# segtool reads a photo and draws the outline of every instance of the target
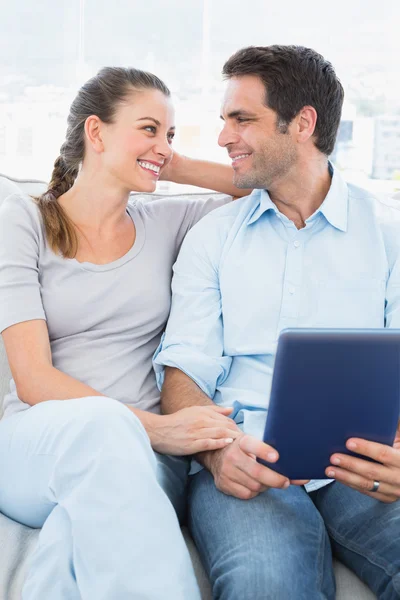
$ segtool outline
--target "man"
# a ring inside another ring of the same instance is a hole
[[[400,327],[400,213],[395,207],[377,203],[367,192],[346,184],[329,162],[341,116],[343,89],[330,63],[313,50],[294,46],[247,47],[230,58],[222,69],[228,84],[222,106],[223,129],[218,140],[232,158],[235,186],[256,188],[250,196],[210,214],[188,234],[175,267],[171,316],[161,349],[155,361],[160,386],[163,381],[163,366],[167,366],[161,402],[165,412],[173,412],[185,406],[217,404],[234,407],[233,418],[245,433],[224,449],[200,454],[196,458],[205,468],[191,477],[189,500],[189,525],[212,583],[214,598],[229,600],[243,599],[304,600],[336,597],[330,548],[382,598],[400,598],[400,482],[400,431],[393,448],[361,440],[348,440],[348,447],[365,456],[378,459],[383,465],[344,455],[333,455],[326,473],[330,480],[293,485],[284,477],[255,461],[258,456],[272,463],[278,458],[275,450],[260,441],[265,422],[276,342],[280,331],[287,327]]]

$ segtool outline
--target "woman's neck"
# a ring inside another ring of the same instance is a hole
[[[103,231],[113,229],[119,226],[126,217],[126,208],[129,197],[129,191],[121,189],[116,183],[115,179],[103,177],[94,171],[90,172],[81,170],[72,188],[60,197],[58,201],[68,216],[77,227],[87,230]]]

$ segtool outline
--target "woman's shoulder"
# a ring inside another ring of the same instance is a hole
[[[31,228],[38,232],[40,231],[42,226],[40,212],[38,206],[33,197],[30,196],[22,192],[16,192],[6,197],[2,202],[0,206],[0,221],[4,227],[22,226]]]
[[[21,213],[21,215],[26,214],[31,214],[35,216],[39,216],[39,212],[37,204],[33,197],[21,191],[17,191],[9,195],[5,198],[1,204],[0,209],[4,211]]]
[[[145,220],[158,222],[162,225],[166,224],[169,228],[174,226],[179,229],[182,225],[188,222],[188,227],[192,225],[203,216],[209,212],[224,205],[231,200],[231,197],[211,192],[209,193],[197,193],[175,195],[141,194],[136,194],[131,198],[130,203],[133,209],[141,212]]]

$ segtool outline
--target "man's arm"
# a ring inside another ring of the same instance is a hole
[[[163,386],[166,366],[181,370],[182,374],[179,379],[179,389],[189,377],[197,386],[191,389],[198,391],[197,387],[211,402],[217,388],[228,376],[231,364],[231,357],[224,355],[221,295],[219,285],[219,262],[224,241],[212,214],[202,219],[187,235],[183,242],[181,250],[174,268],[172,287],[173,296],[170,314],[165,334],[161,345],[154,358],[154,366],[160,391]],[[163,409],[167,412],[173,412],[169,402],[178,402],[166,387],[163,391]],[[180,397],[186,397],[181,388]],[[178,385],[177,381],[174,377],[174,386]],[[183,374],[188,376],[185,381]]]
[[[164,381],[161,394],[161,409],[163,414],[170,414],[187,407],[198,406],[215,406],[214,402],[195,384],[193,380],[177,368],[166,367]],[[212,457],[213,451],[208,452],[201,452],[196,455],[196,460],[201,464],[211,471]]]
[[[256,461],[257,456],[272,463],[278,459],[278,454],[273,448],[252,437],[240,434],[230,446],[230,450],[225,452],[225,448],[219,450],[205,451],[196,454],[197,461],[213,474],[216,486],[220,491],[241,499],[251,499],[269,487],[287,488],[290,482],[286,478],[263,466]],[[186,375],[178,369],[167,367],[161,397],[162,412],[173,412],[189,406],[205,406],[214,405],[211,399]]]
[[[160,350],[154,360],[158,383],[162,389],[162,411],[169,413],[190,406],[201,405],[206,406],[211,405],[217,387],[223,383],[229,374],[232,359],[224,355],[222,309],[219,282],[219,260],[222,250],[223,232],[216,230],[216,223],[206,217],[189,233],[184,242],[177,262],[174,268],[172,307],[166,333]],[[288,479],[257,462],[256,457],[275,463],[279,455],[273,448],[250,436],[242,434],[229,445],[230,452],[218,450],[196,454],[196,459],[212,472],[217,487],[225,493],[243,499],[252,498],[269,487],[284,488],[289,485]]]
[[[194,406],[214,406],[215,404],[194,382],[194,381],[177,368],[167,367],[165,369],[164,383],[161,394],[161,409],[163,414],[170,414],[187,407]]]

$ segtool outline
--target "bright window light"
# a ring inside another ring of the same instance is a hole
[[[219,111],[223,88],[221,69],[226,59],[239,48],[247,45],[298,44],[312,47],[332,62],[345,88],[346,96],[341,126],[332,159],[347,179],[380,194],[388,194],[400,188],[400,36],[397,31],[400,20],[400,2],[396,0],[337,0],[332,7],[317,0],[309,0],[306,8],[296,0],[274,3],[261,0],[178,0],[137,2],[130,0],[42,0],[39,4],[31,0],[15,0],[3,3],[0,24],[0,172],[20,178],[48,179],[64,137],[68,108],[79,86],[104,65],[133,66],[152,71],[165,80],[173,93],[177,111],[177,134],[174,145],[181,153],[226,162],[226,153],[216,145],[220,128]],[[174,187],[161,182],[162,189],[175,191]]]

